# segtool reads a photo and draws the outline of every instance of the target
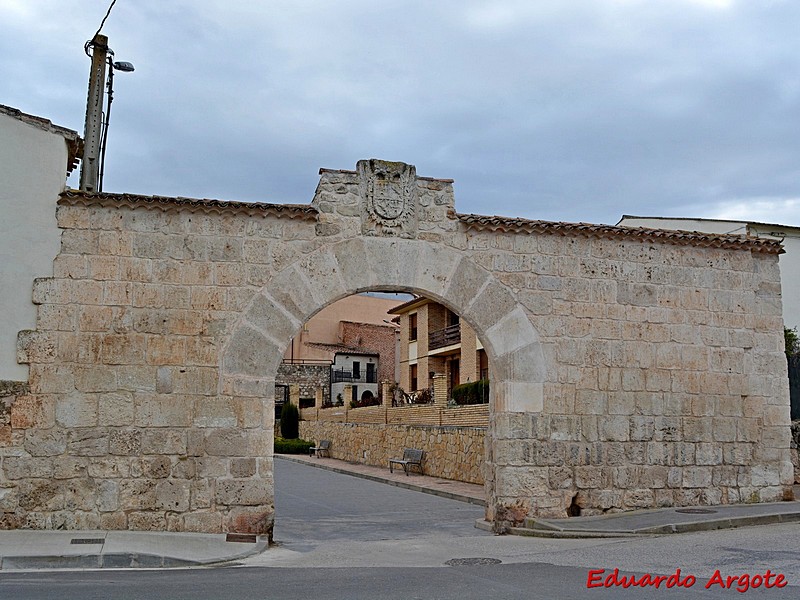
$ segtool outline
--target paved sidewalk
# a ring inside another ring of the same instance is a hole
[[[0,532],[0,571],[47,569],[146,568],[155,568],[201,566],[234,561],[264,551],[268,545],[267,536],[260,536],[254,541],[226,541],[226,534],[208,534],[156,532],[110,531],[60,531],[15,530]]]

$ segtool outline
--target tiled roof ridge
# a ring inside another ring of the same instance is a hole
[[[199,212],[223,214],[238,213],[245,213],[249,215],[270,214],[280,217],[307,219],[316,219],[318,212],[316,208],[310,205],[292,204],[276,204],[257,202],[229,201],[214,199],[199,199],[180,197],[152,196],[123,193],[87,192],[76,190],[68,190],[60,194],[59,205],[98,205],[106,207],[126,207],[131,208],[142,207],[159,209],[165,211],[175,208],[187,208]]]
[[[456,213],[452,215],[471,229],[505,232],[548,233],[565,235],[576,234],[591,237],[611,239],[623,238],[643,241],[667,243],[677,245],[749,250],[756,252],[778,254],[783,252],[780,241],[729,234],[714,234],[634,227],[629,227],[580,223],[557,222],[495,216]]]

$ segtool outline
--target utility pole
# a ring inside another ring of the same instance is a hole
[[[81,166],[80,190],[90,192],[98,191],[98,185],[100,161],[100,146],[102,131],[104,96],[108,50],[108,37],[98,33],[90,44],[92,51],[92,60],[89,83],[84,134],[84,151]]]

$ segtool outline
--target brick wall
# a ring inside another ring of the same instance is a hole
[[[473,382],[479,380],[479,366],[477,360],[477,341],[475,332],[463,319],[461,322],[461,353],[460,376],[460,383]]]
[[[372,324],[343,321],[341,325],[341,339],[344,346],[356,347],[362,350],[374,352],[379,354],[379,360],[377,376],[379,383],[383,381],[395,382],[395,358],[396,354],[395,333],[395,328],[391,326],[383,326]]]
[[[487,404],[465,406],[449,407],[430,404],[422,405],[406,405],[394,407],[382,405],[352,409],[346,406],[321,409],[302,409],[301,418],[307,421],[333,421],[347,423],[360,423],[410,425],[452,425],[476,427],[487,427],[489,418],[489,408]]]

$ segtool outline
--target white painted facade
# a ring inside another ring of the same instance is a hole
[[[373,354],[336,353],[331,369],[331,399],[333,403],[337,403],[337,395],[342,394],[343,403],[347,406],[352,399],[361,399],[362,394],[366,391],[372,392],[373,396],[378,397],[379,385],[377,377],[378,369],[378,356]],[[353,397],[345,397],[344,390],[347,385],[351,385],[354,391]]]
[[[0,305],[2,312],[0,323],[0,380],[28,381],[28,366],[16,363],[17,334],[20,330],[36,328],[36,308],[32,301],[32,288],[34,278],[53,276],[53,260],[60,250],[60,234],[56,221],[56,203],[59,193],[64,191],[67,173],[74,161],[79,141],[78,133],[53,125],[49,121],[0,105],[0,218]]]
[[[694,218],[646,217],[624,215],[617,225],[631,227],[640,227],[719,234],[747,235],[758,238],[777,239],[782,241],[785,253],[779,256],[779,263],[781,274],[782,302],[784,323],[788,328],[800,327],[800,227],[756,222]]]

